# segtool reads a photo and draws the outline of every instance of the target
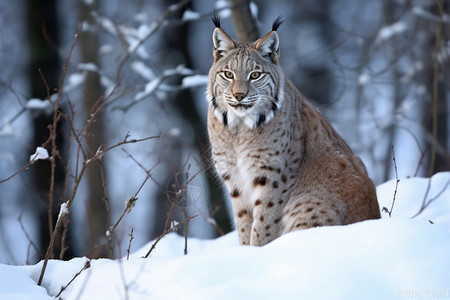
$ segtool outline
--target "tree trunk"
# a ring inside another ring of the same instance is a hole
[[[438,59],[439,54],[442,50],[443,44],[450,38],[450,27],[447,23],[439,21],[435,23],[435,30],[428,31],[429,37],[429,50],[425,52],[429,58],[426,62],[426,72],[428,75],[425,80],[426,86],[431,99],[430,103],[426,104],[423,118],[425,127],[428,133],[426,137],[426,145],[425,149],[430,149],[430,153],[427,168],[429,177],[438,172],[450,170],[450,154],[448,150],[449,140],[448,134],[449,110],[447,98],[445,78],[448,81],[449,70],[444,67],[449,63]],[[444,15],[449,13],[450,7],[448,1],[439,1],[441,2],[433,6],[432,11],[434,15],[444,17]]]
[[[237,38],[240,42],[252,42],[258,39],[259,35],[257,27],[250,10],[250,0],[231,0],[232,6],[232,14],[233,22],[235,27]]]
[[[47,87],[38,70],[40,69],[51,93],[59,85],[60,69],[60,64],[58,53],[56,48],[58,44],[58,29],[56,7],[56,0],[43,0],[39,1],[29,0],[25,7],[27,8],[27,12],[30,58],[29,74],[32,98],[45,99],[49,96],[47,92]],[[40,223],[41,249],[46,249],[50,239],[50,234],[56,221],[59,211],[59,192],[63,190],[64,180],[64,169],[56,159],[55,181],[53,197],[54,201],[50,203],[49,192],[50,188],[51,168],[49,159],[44,161],[40,160],[35,163],[33,168],[35,176],[35,186],[39,194],[33,203],[40,203],[38,199],[43,199],[46,206],[45,208],[39,207],[38,211]],[[33,147],[41,146],[49,137],[49,133],[48,126],[53,123],[53,114],[50,115],[41,114],[34,116],[34,138]],[[57,148],[61,150],[64,143],[64,136],[61,132],[61,126],[58,125],[56,142]],[[56,245],[53,254],[58,252],[58,245]],[[29,153],[33,153],[34,149],[29,149]],[[51,146],[46,148],[51,151]],[[49,151],[49,155],[55,155]]]
[[[107,229],[107,219],[104,198],[100,167],[98,163],[91,164],[87,171],[87,181],[88,189],[87,194],[88,208],[88,223],[90,232],[89,249],[93,258],[107,255],[106,249],[97,249],[99,245],[104,244],[106,240],[105,233]],[[97,9],[95,0],[91,5],[86,1],[80,1],[80,19],[90,25],[88,29],[81,32],[79,39],[79,45],[81,52],[81,58],[83,63],[91,63],[97,66],[99,65],[98,53],[99,45],[99,39],[95,21],[92,17],[91,13]],[[83,93],[86,119],[90,117],[92,109],[101,96],[102,92],[100,85],[99,76],[97,72],[88,72],[85,82]],[[87,135],[87,140],[90,157],[95,154],[99,146],[103,144],[104,140],[104,130],[102,112],[97,115],[96,119]]]

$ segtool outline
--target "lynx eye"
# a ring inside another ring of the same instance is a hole
[[[229,71],[225,71],[224,73],[225,77],[229,79],[233,79],[233,76],[234,78],[233,72]]]
[[[250,78],[252,79],[256,79],[260,77],[261,76],[261,72],[253,72],[250,74]]]

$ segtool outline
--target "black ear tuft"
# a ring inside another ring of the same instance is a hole
[[[220,20],[220,16],[218,12],[216,11],[214,11],[213,16],[212,14],[211,18],[214,24],[217,28],[220,28],[221,27]]]
[[[284,21],[284,17],[280,15],[274,20],[272,27],[272,31],[276,31],[279,27]]]

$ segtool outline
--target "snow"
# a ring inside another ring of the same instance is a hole
[[[113,35],[117,35],[117,31],[116,26],[111,20],[103,16],[101,16],[95,13],[93,13],[93,15],[96,19],[97,23],[107,32]]]
[[[198,19],[201,18],[201,14],[197,12],[193,11],[189,9],[187,9],[183,14],[182,18],[180,19],[183,21],[193,21]]]
[[[37,147],[35,153],[31,155],[30,156],[30,162],[33,163],[34,163],[34,161],[42,159],[43,160],[48,159],[49,157],[48,150],[42,147]]]
[[[188,88],[202,85],[206,85],[208,82],[208,76],[204,75],[191,75],[193,76],[188,76],[183,78],[182,81],[182,87],[184,88]]]
[[[409,298],[442,298],[450,296],[450,202],[450,172],[436,174],[431,178],[400,178],[391,219],[383,212],[383,219],[366,221],[346,226],[321,227],[289,233],[262,247],[239,246],[237,233],[233,232],[214,240],[188,239],[188,254],[184,256],[185,238],[174,233],[170,233],[160,240],[147,259],[143,258],[154,242],[149,243],[126,258],[116,260],[77,258],[67,261],[50,260],[48,264],[42,287],[36,285],[42,266],[42,262],[31,266],[18,266],[0,265],[0,299],[52,299],[60,293],[62,299],[322,299],[386,299]],[[380,206],[390,209],[397,181],[392,180],[377,187]],[[432,201],[421,214],[411,220],[423,204]]]
[[[429,21],[438,22],[440,17],[426,10],[423,7],[415,6],[412,8],[412,11],[415,15],[420,17],[424,19]],[[443,22],[449,22],[449,16],[445,14],[443,14],[442,19]]]
[[[10,123],[8,122],[4,122],[0,127],[0,137],[4,137],[13,136],[15,133],[14,129],[12,128]]]
[[[42,110],[47,112],[49,111],[51,112],[53,108],[50,102],[46,100],[36,99],[31,99],[27,101],[25,106],[27,109],[34,110]]]
[[[78,69],[81,70],[94,72],[98,72],[98,66],[93,63],[79,63],[78,65]]]
[[[114,49],[114,46],[113,46],[109,44],[105,44],[101,46],[100,46],[99,50],[99,54],[101,55],[105,55],[113,53]]]
[[[66,92],[70,91],[75,88],[83,84],[86,78],[86,74],[82,73],[73,73],[68,77],[67,82],[64,88],[65,93]],[[95,69],[95,65],[91,64],[93,65],[91,67]],[[85,64],[89,66],[90,64]]]
[[[183,66],[185,65],[178,65],[176,68],[172,69],[165,70],[160,77],[155,78],[150,80],[145,86],[143,91],[137,93],[134,98],[135,101],[139,101],[146,97],[152,95],[158,88],[162,83],[164,79],[176,75],[182,75],[190,77],[194,77],[192,75],[193,71],[190,69]],[[183,87],[188,87],[184,85],[184,84],[199,85],[204,83],[205,79],[203,76],[196,76],[195,78],[189,81],[183,83]],[[144,69],[143,65],[136,64],[132,67],[134,67],[134,71],[138,73],[143,76],[150,75],[149,70]]]
[[[124,33],[126,38],[129,45],[128,50],[129,53],[134,53],[142,43],[142,42],[150,37],[150,35],[154,33],[157,28],[157,27],[156,23],[154,23],[149,26],[145,24],[141,24],[137,29],[131,28],[127,26],[120,26],[122,33]]]
[[[400,179],[398,185],[396,198],[394,207],[392,212],[392,216],[398,218],[410,218],[415,216],[424,203],[429,203],[427,207],[417,218],[426,221],[431,221],[448,231],[450,234],[450,171],[437,174],[430,178],[420,178]],[[383,184],[377,188],[380,207],[386,207],[390,209],[395,189],[395,179]]]
[[[62,203],[60,207],[59,215],[58,216],[58,220],[62,217],[63,217],[69,214],[69,203],[67,202],[63,203]]]
[[[366,73],[362,73],[358,78],[358,83],[361,85],[365,85],[369,82],[370,82],[371,77],[370,76],[370,75]]]
[[[138,101],[144,98],[145,97],[147,97],[154,93],[160,84],[161,84],[162,80],[161,78],[156,78],[152,80],[145,85],[144,91],[140,92],[135,95],[135,101]]]
[[[155,73],[147,66],[146,66],[144,62],[140,61],[134,61],[136,62],[132,62],[130,66],[132,70],[138,74],[142,77],[147,80],[151,80],[155,77]]]
[[[408,25],[405,23],[400,21],[389,25],[382,28],[379,32],[375,41],[377,43],[383,42],[391,38],[396,35],[400,34],[408,29]]]
[[[215,3],[215,9],[216,11],[220,11],[220,16],[225,19],[231,17],[231,13],[230,4],[227,0],[217,0]]]

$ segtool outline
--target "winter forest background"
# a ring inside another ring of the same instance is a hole
[[[212,11],[219,10],[223,26],[231,36],[245,39],[257,32],[259,37],[269,31],[276,16],[285,16],[285,22],[278,31],[281,42],[281,64],[290,79],[327,117],[365,163],[371,177],[377,185],[390,179],[417,176],[427,177],[437,172],[450,170],[449,114],[450,96],[450,1],[429,0],[302,0],[269,1],[221,0],[149,0],[145,1],[93,0],[20,0],[0,3],[0,241],[0,263],[14,264],[35,263],[46,256],[65,259],[85,255],[92,258],[120,256],[169,231],[177,229],[179,234],[212,239],[233,229],[226,197],[214,175],[208,157],[205,90],[208,70],[212,62]],[[33,154],[47,154],[36,147],[46,148],[50,158],[41,159]]]

